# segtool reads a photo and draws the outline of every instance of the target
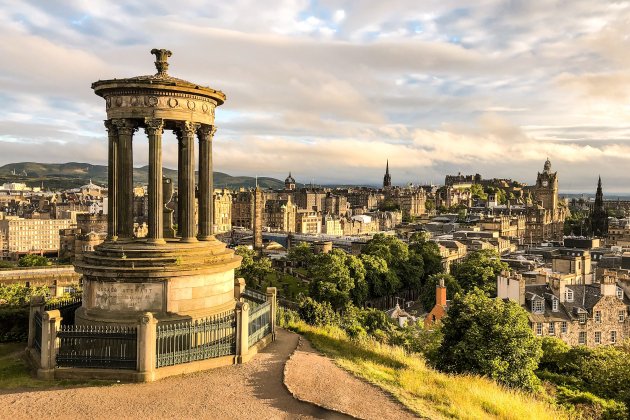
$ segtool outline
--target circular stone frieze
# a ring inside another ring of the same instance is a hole
[[[205,104],[202,104],[202,111],[205,113],[207,113],[209,108],[207,104],[203,103]]]
[[[140,101],[138,97],[134,96],[135,97],[132,97],[130,102],[132,106],[137,106]]]
[[[122,97],[117,97],[115,100],[115,105],[119,107],[122,106],[123,102],[123,101]]]
[[[145,97],[145,105],[150,106],[156,106],[158,103],[158,98],[154,96],[147,96],[149,97]]]
[[[173,108],[177,106],[178,104],[178,102],[176,98],[170,98],[169,97],[168,102],[169,107]]]
[[[187,101],[187,106],[190,110],[194,110],[196,106],[195,102],[193,101]]]

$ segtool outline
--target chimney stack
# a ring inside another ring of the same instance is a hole
[[[438,285],[436,287],[436,305],[445,306],[446,304],[446,289],[443,278],[440,278],[439,281]]]

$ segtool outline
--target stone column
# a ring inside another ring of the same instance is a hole
[[[132,142],[133,134],[137,129],[132,119],[115,119],[111,121],[116,126],[118,133],[118,158],[119,162],[118,173],[118,185],[117,189],[118,197],[118,237],[121,239],[133,239],[133,155]]]
[[[149,143],[149,168],[148,191],[148,237],[147,242],[156,244],[165,243],[163,236],[163,205],[162,166],[162,137],[164,122],[162,119],[154,118],[145,118],[145,131],[148,137]]]
[[[32,348],[35,336],[35,322],[34,318],[37,311],[43,314],[45,305],[45,301],[43,296],[32,296],[30,301],[29,320],[29,327],[27,343],[27,348]]]
[[[137,339],[137,367],[140,377],[139,379],[144,382],[150,382],[155,380],[156,358],[157,321],[151,312],[145,312],[142,316],[139,321]]]
[[[199,240],[206,241],[212,239],[213,229],[213,174],[212,151],[212,143],[213,137],[216,131],[216,126],[203,125],[198,129],[199,149],[199,199],[198,203],[199,211],[199,231],[198,236]]]
[[[196,237],[195,220],[195,182],[194,145],[195,135],[199,124],[187,121],[178,124],[177,132],[178,142],[181,154],[181,161],[178,170],[180,177],[180,183],[178,187],[179,192],[178,199],[182,201],[179,207],[181,213],[178,218],[179,222],[182,242],[193,242],[197,241]]]
[[[266,292],[267,299],[270,303],[270,319],[272,339],[275,341],[276,337],[276,328],[277,306],[277,289],[274,287],[267,287]]]
[[[236,363],[243,363],[248,360],[249,346],[249,304],[245,302],[237,302],[235,310],[236,314],[237,331],[236,332]]]
[[[40,361],[40,367],[37,371],[37,377],[40,379],[54,379],[54,370],[56,363],[56,357],[59,345],[57,341],[57,332],[60,327],[61,318],[59,310],[48,311],[42,313],[42,331]]]
[[[108,231],[107,240],[116,240],[118,231],[118,169],[119,165],[118,158],[118,134],[115,126],[111,120],[106,120],[105,124],[108,134]]]
[[[245,289],[246,285],[245,279],[243,278],[235,278],[234,285],[234,296],[235,300],[239,301],[241,300],[241,296],[243,293]]]

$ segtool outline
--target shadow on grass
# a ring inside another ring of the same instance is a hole
[[[73,388],[110,385],[116,383],[115,381],[89,380],[85,381],[79,380],[44,380],[36,378],[34,373],[26,359],[24,351],[26,347],[26,343],[2,343],[0,346],[0,394],[8,394],[66,388]]]

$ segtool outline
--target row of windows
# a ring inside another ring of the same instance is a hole
[[[600,323],[602,322],[602,312],[598,310],[594,312],[594,317],[595,323],[599,324]],[[624,310],[618,310],[617,319],[618,317],[618,322],[624,322],[625,320],[626,311]]]
[[[587,340],[587,332],[583,331],[579,333],[578,340],[578,344],[585,345]],[[594,340],[595,344],[601,344],[602,340],[602,334],[599,330],[594,333]],[[610,343],[614,343],[613,344],[617,342],[617,331],[610,331]]]
[[[555,335],[556,331],[556,327],[555,326],[556,322],[549,322],[548,325],[548,334],[551,335]],[[560,326],[560,333],[562,334],[566,334],[568,330],[568,322],[566,321],[562,321]],[[539,322],[537,322],[535,328],[536,326],[536,335],[542,336],[543,332],[543,323]]]

